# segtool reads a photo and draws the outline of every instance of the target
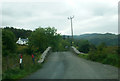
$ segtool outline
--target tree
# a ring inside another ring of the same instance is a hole
[[[49,46],[50,46],[54,49],[56,49],[57,48],[60,36],[60,35],[56,33],[58,31],[53,27],[54,28],[47,27],[49,28],[40,28],[42,27],[38,28],[34,31],[32,33],[30,37],[29,38],[29,46],[32,50],[32,52],[36,52],[40,51],[41,53]]]
[[[9,51],[11,53],[15,52],[16,46],[15,39],[15,35],[9,30],[4,30],[3,28],[2,33],[2,39],[3,51],[3,55],[6,56],[8,54],[5,54],[5,51]]]
[[[88,41],[89,40],[74,40],[75,46],[77,46],[79,51],[81,52],[88,53],[89,51],[90,45]]]
[[[4,30],[3,28],[2,33],[2,54],[5,58],[6,57],[7,64],[7,68],[9,68],[9,64],[8,61],[9,63],[8,56],[9,56],[13,54],[16,50],[15,36],[14,35],[10,30]]]
[[[13,32],[16,38],[15,40],[18,40],[19,37],[24,38],[28,38],[30,35],[32,31],[30,30],[18,29],[11,27],[5,27],[4,30],[8,30]]]
[[[38,51],[43,52],[45,50],[47,42],[47,40],[45,36],[45,30],[43,28],[40,28],[36,29],[36,30],[32,32],[31,36],[29,38],[29,45],[31,48],[32,52],[35,51],[33,52]]]

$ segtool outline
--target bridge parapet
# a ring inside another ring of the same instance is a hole
[[[71,46],[73,52],[75,52],[77,54],[85,54],[83,52],[79,52],[74,46]]]
[[[42,54],[39,61],[37,62],[40,63],[44,62],[45,59],[49,52],[50,52],[51,48],[52,47],[48,47]]]

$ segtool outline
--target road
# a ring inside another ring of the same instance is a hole
[[[112,66],[99,63],[86,60],[82,58],[81,58],[74,54],[70,52],[54,52],[50,54],[43,65],[43,67],[41,69],[34,73],[26,77],[25,79],[117,79],[118,77],[118,70],[117,68]]]

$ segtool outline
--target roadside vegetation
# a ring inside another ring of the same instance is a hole
[[[35,64],[33,64],[32,57],[30,53],[29,52],[29,47],[24,45],[17,45],[16,42],[16,37],[15,35],[11,30],[7,29],[2,29],[2,79],[17,79],[22,78],[33,72],[34,72],[38,69],[41,68],[41,64],[38,64],[37,61],[39,58],[41,53],[37,53],[33,54],[35,55]],[[20,57],[20,55],[21,53],[23,58],[22,69],[20,69],[20,65],[19,63]]]
[[[102,42],[97,45],[96,45],[89,41],[84,39],[74,39],[73,44],[70,36],[61,35],[57,33],[57,30],[53,27],[42,28],[40,27],[36,29],[33,31],[21,29],[8,28],[8,27],[2,29],[2,78],[5,79],[19,79],[24,77],[36,71],[42,67],[42,64],[38,64],[37,60],[38,61],[41,55],[46,49],[48,46],[52,47],[52,51],[68,51],[70,46],[72,45],[78,49],[81,52],[86,53],[82,55],[80,53],[79,57],[94,61],[100,62],[106,64],[112,65],[118,67],[120,67],[119,63],[120,61],[119,59],[120,55],[119,56],[120,51],[117,45],[106,45],[106,43]],[[29,40],[28,45],[20,45],[16,44],[16,40],[17,41],[19,37],[26,38],[30,39]],[[19,60],[20,62],[20,54],[24,55],[23,56],[22,70],[21,68],[20,70]],[[34,54],[35,58],[35,65],[33,62],[32,58],[32,54]]]
[[[97,48],[96,50],[92,51],[90,51],[88,55],[88,59],[91,59],[89,60],[100,62],[104,64],[108,64],[118,67],[120,67],[119,63],[120,61],[119,57],[120,59],[120,57],[118,53],[118,47],[116,46],[101,46],[104,44],[100,44]]]
[[[69,42],[63,39],[63,37],[59,34],[58,34],[56,29],[53,27],[52,29],[51,27],[43,28],[40,27],[33,31],[26,30],[20,29],[8,28],[9,27],[2,29],[2,79],[16,79],[16,80],[24,77],[36,71],[42,67],[42,64],[40,64],[37,62],[39,59],[41,55],[46,49],[49,45],[50,46],[52,47],[52,51],[64,51],[69,49],[67,47],[65,50],[65,45],[70,46]],[[23,38],[29,38],[28,45],[20,45],[16,44],[16,40],[17,41],[19,37],[17,36],[19,36]],[[20,58],[20,54],[22,54],[22,58],[23,60],[22,64],[22,68],[20,68],[20,62],[19,64]],[[34,54],[35,60],[35,65],[33,62],[32,58],[32,54]],[[19,34],[20,32],[20,36]]]
[[[84,58],[88,60],[90,60],[98,62],[105,64],[107,64],[112,65],[116,67],[120,67],[120,63],[119,65],[120,61],[120,59],[118,58],[120,58],[118,46],[108,46],[103,42],[102,42],[98,45],[91,44],[91,43],[86,40],[80,40],[76,42],[75,41],[74,45],[79,51],[85,53],[83,54],[79,54],[79,57]]]
[[[2,78],[5,79],[16,79],[16,80],[24,77],[36,71],[42,67],[42,65],[37,63],[37,59],[40,59],[36,56],[35,55],[36,60],[34,65],[32,59],[30,55],[24,54],[23,57],[22,69],[20,69],[19,60],[20,59],[16,57],[17,58],[15,61],[15,57],[11,57],[9,59],[9,67],[10,68],[6,69],[6,61],[5,61],[3,56],[2,60],[3,58],[3,73]]]

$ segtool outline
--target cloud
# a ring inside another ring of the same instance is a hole
[[[51,2],[47,0],[39,0],[41,1],[35,0],[31,0],[28,2],[27,0],[23,1],[24,0],[17,2],[15,0],[11,0],[11,2],[7,0],[5,0],[2,4],[2,26],[13,26],[17,28],[31,29],[33,30],[38,27],[40,26],[45,27],[49,26],[54,27],[58,30],[59,33],[64,34],[71,34],[70,24],[70,20],[67,19],[67,17],[74,15],[75,17],[73,20],[74,34],[81,34],[89,32],[102,32],[100,33],[109,32],[118,33],[117,22],[117,15],[118,0],[83,0],[85,1],[81,0],[52,0],[52,2]]]

